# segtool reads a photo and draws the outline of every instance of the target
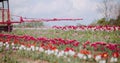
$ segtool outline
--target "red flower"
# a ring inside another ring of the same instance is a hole
[[[113,57],[117,57],[118,58],[119,57],[119,53],[118,52],[114,52],[112,55]]]
[[[79,46],[79,42],[75,42],[74,44],[73,42],[73,46]]]
[[[91,54],[91,52],[87,50],[80,50],[81,55],[82,54],[86,54],[85,55]]]
[[[65,47],[67,48],[63,51],[69,51],[70,50],[74,51],[74,49],[73,48]]]
[[[101,54],[102,58],[107,59],[109,55],[108,54],[106,51],[105,53],[103,53]]]

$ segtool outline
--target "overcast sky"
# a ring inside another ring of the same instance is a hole
[[[79,23],[82,24],[89,24],[93,21],[94,21],[99,18],[100,18],[100,15],[98,11],[97,13],[97,6],[99,2],[97,1],[99,0],[10,0],[10,9],[12,14],[16,15],[25,16],[23,17],[38,18],[47,18],[45,19],[50,18],[83,18],[83,20],[74,22],[50,22],[44,24],[46,25],[50,25],[48,26],[55,25],[75,25]]]

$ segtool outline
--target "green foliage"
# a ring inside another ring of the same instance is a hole
[[[11,55],[5,54],[2,58],[1,60],[0,58],[1,61],[0,62],[3,63],[18,63],[18,62],[15,58],[10,56]]]
[[[108,21],[107,22],[105,18],[102,18],[98,20],[96,24],[97,25],[101,25],[103,26],[107,25],[114,26],[115,25],[116,26],[120,26],[120,18],[116,19],[111,19]]]
[[[107,19],[103,18],[97,21],[98,26],[99,25],[103,25],[101,26],[108,25],[109,25],[109,22],[105,20]]]
[[[2,52],[0,52],[0,54],[4,54],[3,55],[0,59],[0,63],[18,63],[17,59],[14,57],[13,58],[11,54],[13,53],[13,50],[9,49],[11,50],[4,50],[4,49],[3,47]]]

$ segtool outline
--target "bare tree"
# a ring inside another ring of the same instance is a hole
[[[120,3],[119,5],[120,1],[120,0],[102,0],[102,3],[98,6],[99,10],[103,15],[106,20],[108,20],[112,18],[113,19],[117,19],[120,14]]]

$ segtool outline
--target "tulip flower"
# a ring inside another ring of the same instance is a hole
[[[119,53],[117,52],[115,52],[111,55],[114,57],[118,58],[119,57]]]
[[[101,55],[96,55],[95,58],[95,59],[98,63],[102,58]]]
[[[107,52],[103,53],[102,53],[101,57],[105,59],[107,59],[109,55],[108,54]]]

